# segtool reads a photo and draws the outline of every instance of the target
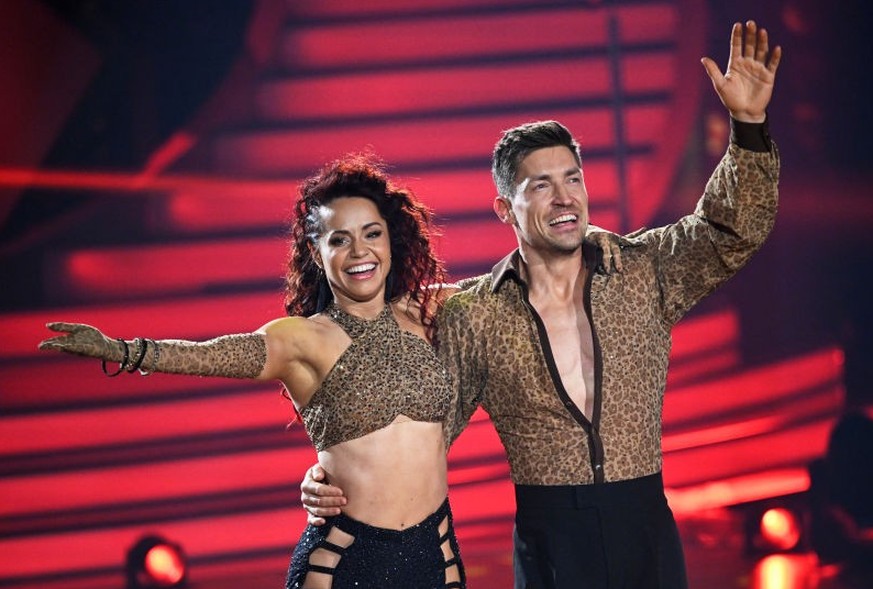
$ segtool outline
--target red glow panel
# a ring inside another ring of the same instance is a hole
[[[150,155],[143,168],[142,174],[146,177],[155,177],[181,158],[195,146],[199,139],[197,135],[187,130],[178,130]]]
[[[664,477],[666,486],[679,487],[792,465],[800,465],[824,454],[828,436],[837,418],[829,417],[811,423],[796,425],[790,429],[775,431],[762,435],[730,441],[716,446],[705,446],[664,454]]]
[[[4,395],[0,395],[0,412],[13,409],[36,408],[48,409],[59,405],[64,406],[85,402],[118,400],[122,395],[128,399],[144,395],[153,400],[163,395],[178,394],[183,391],[209,391],[222,392],[230,388],[242,386],[256,394],[263,391],[275,392],[279,389],[275,383],[264,383],[258,384],[217,377],[192,378],[184,375],[157,374],[148,378],[133,376],[110,379],[103,375],[98,360],[44,352],[37,371],[32,365],[19,363],[0,365],[0,380],[3,384]],[[58,382],[75,384],[75,386],[57,387]]]
[[[143,533],[142,523],[111,528],[17,538],[0,538],[0,568],[7,577],[22,575],[49,575],[60,572],[69,577],[70,572],[94,569],[120,569],[126,547],[133,545]],[[251,550],[291,547],[302,531],[305,524],[305,515],[302,509],[292,507],[289,488],[289,508],[280,510],[272,510],[249,514],[165,522],[160,522],[160,533],[180,543],[191,560],[218,554],[235,554]]]
[[[420,60],[425,61],[473,55],[496,55],[519,54],[605,45],[608,39],[605,12],[561,9],[538,11],[535,21],[526,14],[519,15],[495,13],[487,16],[418,18],[399,21],[382,21],[348,24],[330,24],[323,27],[291,31],[286,35],[283,50],[283,60],[287,63],[300,63],[314,69],[359,64],[387,64]],[[534,34],[533,27],[538,31],[548,31],[548,35]]]
[[[607,205],[618,208],[619,188],[618,174],[614,161],[594,160],[587,160],[585,151],[588,146],[585,142],[581,146],[582,163],[585,185],[589,195],[589,206],[602,206]],[[619,225],[604,225],[603,227],[615,231],[620,231]],[[595,224],[599,223],[592,219]]]
[[[514,517],[511,515],[505,518],[464,522],[455,521],[460,545],[464,555],[468,582],[470,587],[477,587],[482,586],[483,581],[490,583],[491,587],[507,587],[512,585],[511,576],[511,545]],[[494,584],[493,564],[505,567],[505,580],[500,584]]]
[[[537,102],[579,100],[584,98],[610,96],[611,80],[608,62],[605,57],[599,59],[528,62],[516,64],[425,69],[382,73],[359,73],[276,82],[264,87],[257,96],[259,111],[268,118],[275,120],[360,116],[384,114],[397,115],[408,112],[436,111],[459,108],[492,107]]]
[[[766,367],[747,371],[739,375],[712,382],[670,390],[664,409],[664,420],[674,424],[728,411],[733,411],[789,398],[799,391],[812,389],[826,385],[837,386],[842,376],[842,355],[837,349],[828,349]]]
[[[680,361],[686,356],[699,353],[701,349],[708,349],[720,347],[736,346],[739,341],[739,321],[735,310],[725,310],[684,320],[675,326],[672,333],[673,344],[671,351],[671,362],[670,369],[672,370],[675,362]]]
[[[370,148],[379,156],[393,165],[419,165],[424,162],[453,161],[459,159],[480,159],[486,167],[489,155],[502,130],[527,121],[555,118],[561,121],[575,134],[585,148],[610,146],[614,143],[612,115],[608,108],[594,110],[552,109],[517,113],[511,116],[486,116],[474,118],[448,118],[441,120],[418,120],[403,124],[393,122],[343,126],[328,133],[321,129],[281,132],[249,133],[217,140],[215,147],[215,165],[224,169],[266,174],[286,173],[290,169],[314,170],[329,161],[348,153]]]
[[[600,210],[591,212],[592,218],[590,219],[590,223],[599,227],[615,232],[621,232],[622,222],[621,213],[617,210],[602,209]]]
[[[62,275],[58,277],[68,288],[81,295],[126,294],[132,286],[137,296],[160,295],[181,290],[195,291],[217,284],[232,282],[260,281],[272,278],[278,280],[284,275],[288,244],[280,238],[270,239],[239,239],[179,245],[158,245],[118,248],[107,250],[81,250],[67,256],[62,265]],[[127,285],[119,278],[119,269],[135,269],[133,284]]]
[[[842,396],[841,389],[834,388],[811,396],[804,396],[785,403],[786,406],[777,411],[771,406],[748,410],[749,414],[741,419],[724,417],[716,413],[712,414],[706,425],[691,430],[672,427],[673,424],[665,424],[665,432],[661,449],[666,453],[674,452],[753,437],[784,429],[790,429],[795,423],[807,421],[820,417],[828,417],[837,415],[841,407]]]
[[[509,478],[509,467],[504,455],[502,453],[502,446],[498,444],[497,448],[501,451],[493,463],[477,465],[465,468],[452,468],[449,472],[448,480],[450,485],[478,485],[490,480],[501,478]]]
[[[491,6],[508,7],[516,4],[529,5],[529,0],[415,0],[399,3],[395,0],[369,0],[365,3],[358,0],[321,0],[316,3],[308,3],[292,2],[292,14],[296,16],[322,17],[329,16],[370,15],[384,13],[398,14],[402,13],[426,11],[436,9],[484,7]]]
[[[324,68],[354,64],[383,64],[457,57],[471,54],[482,55],[509,55],[605,46],[608,41],[608,13],[602,9],[541,9],[533,19],[528,13],[440,17],[424,17],[382,22],[328,25],[323,27],[292,31],[284,38],[283,59],[288,64],[301,63],[314,68]],[[677,25],[677,13],[671,4],[654,4],[647,6],[629,6],[615,9],[619,24],[619,35],[622,43],[645,43],[672,39]],[[548,31],[548,35],[535,34],[535,31]]]
[[[671,351],[667,385],[668,399],[672,399],[672,389],[677,386],[695,379],[704,379],[713,374],[722,372],[740,365],[740,355],[737,348],[740,336],[737,314],[731,309],[702,316],[687,318],[673,328],[672,337],[673,345]]]
[[[623,55],[621,63],[621,79],[622,89],[625,94],[651,92],[675,92],[677,70],[676,55],[651,52],[649,53]]]
[[[67,307],[56,310],[38,310],[0,316],[0,333],[6,334],[0,341],[0,351],[3,357],[33,357],[48,354],[38,350],[37,345],[41,340],[52,335],[44,326],[49,321],[70,320],[97,326],[114,336],[131,338],[141,334],[142,337],[163,338],[175,337],[208,339],[218,335],[251,332],[273,319],[284,315],[281,294],[277,293],[240,294],[132,304],[106,305],[95,307]]]
[[[715,375],[721,374],[731,369],[736,369],[740,367],[742,358],[738,350],[732,349],[713,352],[708,352],[704,355],[695,357],[684,362],[675,364],[671,363],[667,377],[667,395],[669,400],[670,391],[675,387],[685,385],[691,381],[711,379]]]
[[[496,220],[479,223],[457,223],[445,228],[444,236],[438,239],[436,246],[437,251],[450,265],[457,264],[477,264],[489,268],[518,245],[514,235],[510,228],[502,224]]]
[[[756,566],[752,574],[752,580],[750,589],[812,589],[818,585],[817,578],[819,574],[817,557],[813,554],[772,554],[762,559]]]
[[[305,513],[290,501],[287,509],[210,518],[161,522],[157,529],[164,535],[180,543],[191,560],[218,555],[238,554],[250,551],[290,548],[300,535],[305,524]],[[119,550],[134,543],[142,532],[142,526],[138,524],[109,529],[91,530],[7,540],[0,539],[0,564],[7,575],[38,575],[117,566],[124,554]],[[498,519],[509,521],[514,510],[514,497],[511,483],[508,479],[471,486],[462,485],[451,489],[453,508],[458,525],[458,534],[462,542],[470,534],[483,534],[483,524],[471,529],[462,522],[467,520]],[[289,498],[295,491],[289,486]]]
[[[653,217],[658,211],[663,201],[658,199],[673,197],[668,192],[668,186],[672,179],[674,169],[672,165],[662,166],[658,165],[661,160],[658,159],[660,154],[656,153],[646,158],[630,159],[626,168],[629,191],[628,214],[630,218],[628,231],[635,230],[641,227],[649,226]],[[675,130],[664,127],[660,129],[660,134],[672,134]],[[689,208],[687,214],[693,213],[693,208]],[[657,188],[663,186],[662,190]],[[663,139],[658,143],[663,143]]]
[[[0,167],[0,186],[19,188],[43,188],[63,190],[110,191],[115,198],[129,194],[172,192],[178,191],[197,195],[202,198],[217,198],[217,207],[228,195],[242,194],[247,202],[247,207],[251,209],[252,200],[256,205],[264,199],[268,202],[275,202],[276,197],[290,197],[297,183],[280,180],[245,180],[229,177],[185,175],[150,176],[136,173],[65,170],[41,170],[34,168],[18,168]],[[283,204],[270,209],[270,214],[288,208],[289,198]]]
[[[496,191],[489,169],[486,164],[481,170],[463,170],[448,172],[423,172],[410,177],[399,176],[400,183],[410,186],[421,200],[429,205],[437,215],[446,215],[484,211],[488,214],[492,214],[492,206]],[[586,186],[589,192],[590,206],[617,206],[618,182],[614,163],[600,160],[585,161],[584,145],[582,151],[584,173]]]
[[[666,105],[647,105],[624,109],[625,141],[631,145],[644,144],[656,144],[669,128],[668,123],[672,113]]]
[[[247,191],[210,194],[186,191],[177,192],[159,202],[153,203],[159,210],[160,219],[157,225],[163,230],[169,224],[174,231],[194,232],[287,225],[292,216],[293,204],[297,197],[296,192],[297,181],[288,181],[286,188],[259,196],[254,195]]]
[[[291,485],[302,479],[306,469],[317,461],[316,453],[308,444],[283,449],[181,459],[168,456],[166,461],[143,464],[110,466],[73,472],[64,472],[12,478],[1,483],[5,500],[2,509],[3,515],[72,509],[103,505],[115,505],[131,502],[168,500],[285,485],[289,485],[289,507],[291,503]]]
[[[462,170],[447,172],[423,172],[414,176],[402,176],[397,178],[398,182],[411,188],[419,199],[428,205],[437,216],[463,213],[492,212],[492,205],[496,192],[488,167],[484,165],[480,170]]]
[[[159,402],[137,405],[5,417],[0,435],[0,456],[28,452],[48,452],[55,450],[92,447],[103,445],[129,444],[157,439],[200,435],[256,427],[281,431],[292,414],[290,401],[281,398],[277,385],[273,384],[271,389],[264,388],[256,394],[249,391],[234,395],[222,395],[206,401],[198,398],[187,401]],[[118,384],[119,396],[125,395],[124,384]],[[198,378],[190,377],[195,387]],[[78,388],[78,382],[71,385]]]
[[[500,480],[483,482],[473,485],[457,485],[450,488],[450,493],[454,517],[459,523],[468,520],[486,520],[490,518],[504,518],[510,521],[515,512],[515,499],[513,486],[508,476]]]
[[[285,226],[291,221],[298,180],[289,180],[285,188],[258,193],[230,187],[222,191],[220,184],[211,191],[180,190],[165,198],[154,202],[162,229],[169,224],[175,231],[194,232],[246,227]],[[411,187],[416,195],[438,215],[491,211],[495,190],[488,165],[484,164],[480,170],[428,171],[413,175],[393,174],[397,183]],[[614,206],[618,189],[615,166],[610,162],[594,160],[583,163],[591,206],[609,205]]]
[[[495,429],[486,412],[481,407],[476,409],[468,425],[457,440],[451,447],[448,457],[450,468],[459,468],[459,462],[472,460],[476,463],[484,458],[490,459],[496,456],[504,457],[504,453]]]
[[[619,35],[622,42],[627,43],[648,43],[660,41],[675,40],[680,21],[680,15],[675,3],[648,3],[643,5],[623,7],[618,10],[620,17]],[[684,25],[690,20],[690,15],[682,13],[681,18]],[[684,9],[688,8],[687,3],[679,5]]]
[[[61,273],[54,278],[69,291],[79,296],[126,296],[133,288],[139,297],[164,295],[176,292],[199,292],[211,287],[252,282],[279,281],[284,274],[287,257],[287,244],[278,239],[247,239],[218,242],[163,246],[148,246],[100,251],[88,250],[68,255],[61,267]],[[454,222],[441,228],[443,235],[434,238],[437,253],[451,266],[491,266],[517,246],[516,238],[511,228],[503,224],[495,217],[479,222]],[[127,280],[118,279],[118,268],[137,268],[136,275]]]
[[[93,78],[100,71],[102,56],[89,40],[47,4],[29,2],[3,2],[2,17],[6,25],[3,36],[3,66],[0,70],[0,112],[4,113],[0,126],[0,161],[8,165],[31,165],[42,160]]]
[[[696,485],[680,488],[667,488],[666,493],[671,508],[677,516],[715,508],[733,505],[802,492],[809,488],[809,477],[807,469],[803,466],[795,468],[780,468],[754,474],[702,482]]]

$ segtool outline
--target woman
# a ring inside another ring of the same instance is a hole
[[[130,342],[108,338],[90,325],[51,323],[48,328],[65,334],[41,342],[40,348],[99,358],[120,364],[116,372],[160,372],[280,381],[298,412],[329,476],[346,491],[348,501],[342,513],[322,527],[307,526],[293,554],[285,588],[405,587],[424,588],[464,588],[465,579],[447,498],[446,442],[442,428],[452,402],[451,383],[429,344],[435,333],[434,314],[445,289],[429,287],[443,283],[443,268],[431,251],[429,239],[430,214],[409,191],[393,186],[384,173],[369,157],[353,156],[328,165],[301,184],[292,233],[292,252],[287,279],[286,317],[271,321],[253,333],[228,335],[205,342],[139,339]]]

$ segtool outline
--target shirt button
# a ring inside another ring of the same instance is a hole
[[[596,464],[595,466],[595,470],[600,470],[602,469],[602,465],[600,464]]]

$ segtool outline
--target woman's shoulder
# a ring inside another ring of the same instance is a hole
[[[330,321],[329,319],[321,314],[317,314],[309,317],[297,316],[289,316],[277,318],[270,321],[260,328],[259,332],[263,333],[282,334],[293,334],[297,332],[305,332],[313,330],[317,330]]]
[[[343,332],[329,317],[323,314],[317,314],[309,317],[293,316],[278,318],[265,324],[259,331],[264,334],[267,340],[279,344],[288,349],[299,348],[312,349],[335,338],[342,337]]]

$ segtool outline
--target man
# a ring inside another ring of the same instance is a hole
[[[770,55],[767,33],[751,21],[733,26],[729,63],[724,76],[710,58],[701,60],[731,118],[731,144],[708,183],[694,213],[672,224],[624,238],[621,273],[597,272],[603,261],[600,251],[584,241],[588,222],[587,196],[576,142],[564,127],[553,121],[531,123],[507,131],[495,147],[492,170],[498,194],[493,207],[499,218],[514,229],[519,246],[487,275],[463,282],[463,290],[447,302],[440,320],[440,354],[456,376],[460,395],[456,427],[448,435],[454,438],[480,403],[489,413],[508,455],[517,504],[514,552],[516,588],[622,587],[687,587],[684,560],[675,521],[665,499],[661,474],[661,413],[672,327],[695,304],[737,272],[761,246],[773,226],[777,203],[778,154],[767,133],[766,114],[781,53],[777,46]],[[314,516],[331,515],[329,506],[338,505],[335,488],[304,481],[304,502]],[[320,492],[329,496],[318,499],[308,495]]]

